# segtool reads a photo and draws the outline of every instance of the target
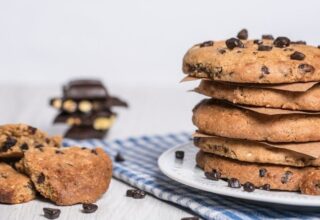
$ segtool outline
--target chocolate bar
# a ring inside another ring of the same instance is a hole
[[[108,132],[108,130],[104,130],[104,131],[99,130],[99,131],[94,129],[90,126],[73,126],[65,133],[65,137],[67,138],[80,140],[83,139],[92,139],[90,138],[99,139],[103,139],[106,135]]]

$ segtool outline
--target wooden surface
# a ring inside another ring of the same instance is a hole
[[[118,109],[119,117],[108,138],[125,138],[129,136],[136,136],[148,134],[165,134],[171,132],[191,131],[194,129],[191,122],[191,109],[201,98],[197,95],[185,92],[195,83],[189,83],[186,85],[177,84],[175,88],[136,87],[114,86],[109,88],[111,94],[118,95],[128,101],[131,107],[127,110]],[[75,219],[79,220],[84,219],[109,219],[116,220],[120,219],[141,220],[145,219],[160,220],[180,219],[183,217],[192,216],[190,213],[157,199],[149,195],[143,200],[136,200],[125,197],[125,191],[131,187],[112,178],[110,189],[97,203],[99,207],[98,211],[92,214],[87,214],[81,213],[81,205],[70,206],[66,207],[59,207],[62,212],[59,219]],[[27,123],[40,128],[52,134],[61,134],[66,127],[64,126],[53,126],[51,122],[57,112],[48,106],[48,98],[60,95],[60,86],[56,85],[0,85],[0,103],[2,103],[0,110],[0,123]],[[18,220],[45,219],[42,215],[42,207],[56,207],[48,201],[38,199],[25,204],[13,205],[0,205],[0,220]]]

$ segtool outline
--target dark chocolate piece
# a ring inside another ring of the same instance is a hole
[[[60,216],[61,210],[59,209],[47,208],[43,208],[44,216],[45,217],[49,219],[56,219]]]
[[[37,184],[40,184],[44,183],[45,179],[45,177],[43,173],[40,173],[40,174],[37,179]]]
[[[241,40],[247,40],[248,38],[248,33],[247,29],[242,29],[237,35],[237,37]]]
[[[129,189],[128,191],[127,189],[126,195],[127,197],[131,197],[135,199],[141,199],[145,198],[146,194],[146,192],[142,190],[138,189]]]
[[[271,35],[262,35],[262,39],[269,40],[274,40],[274,37]]]
[[[198,46],[203,47],[207,47],[215,45],[214,44],[214,42],[212,41],[206,41],[202,43]]]
[[[7,137],[7,139],[3,144],[1,150],[2,152],[6,152],[7,151],[17,143],[17,140],[13,138]]]
[[[261,69],[262,74],[270,74],[269,70],[267,66],[262,66]]]
[[[85,213],[91,213],[95,212],[98,208],[99,207],[95,204],[82,204],[83,209],[82,212]]]
[[[303,53],[296,51],[294,53],[290,55],[290,58],[293,60],[304,60],[305,56]]]
[[[184,151],[176,151],[175,154],[175,158],[178,159],[183,159],[184,157]]]
[[[269,185],[271,184],[265,184],[260,188],[264,190],[270,191],[271,186]]]
[[[124,162],[125,160],[123,156],[122,156],[120,152],[117,152],[117,153],[114,159],[116,162]]]
[[[262,169],[259,169],[259,177],[265,177],[265,176],[267,172],[268,171],[264,168],[260,168]]]
[[[90,126],[73,126],[66,132],[64,136],[67,138],[79,140],[84,139],[103,139],[107,133],[108,130],[103,130],[105,131],[100,130],[98,131],[94,129]]]
[[[242,48],[244,47],[244,44],[241,42],[242,41],[236,38],[231,38],[227,40],[226,39],[226,44],[227,48],[232,50],[233,49],[237,47]]]
[[[229,180],[228,178],[228,186],[232,188],[240,188],[241,186],[241,185],[238,179],[234,178],[230,178]]]
[[[217,181],[218,180],[221,178],[221,173],[216,170],[212,170],[211,172],[205,172],[205,175],[208,179]]]
[[[244,191],[249,192],[253,192],[255,190],[255,186],[250,182],[246,182],[243,186]]]
[[[290,39],[286,37],[279,37],[275,39],[273,43],[275,47],[282,48],[284,48],[290,46]]]
[[[288,182],[293,174],[291,173],[293,172],[287,171],[282,175],[281,179],[281,183],[284,184]]]

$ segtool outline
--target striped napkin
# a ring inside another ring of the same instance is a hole
[[[189,209],[196,215],[200,216],[205,219],[294,219],[320,219],[320,211],[307,211],[296,209],[296,211],[289,211],[278,206],[271,207],[256,204],[234,198],[222,196],[194,189],[174,181],[162,174],[157,165],[157,160],[161,153],[172,147],[189,142],[191,137],[189,133],[179,133],[177,134],[171,134],[160,136],[144,136],[136,138],[132,137],[122,140],[117,139],[112,141],[90,140],[79,141],[69,140],[64,141],[64,146],[79,145],[91,148],[97,146],[103,147],[108,154],[113,158],[119,151],[125,157],[125,162],[120,163],[114,162],[113,176],[131,185],[147,192],[162,200],[178,205],[185,209]]]

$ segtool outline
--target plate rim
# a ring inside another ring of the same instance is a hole
[[[296,199],[292,200],[292,198],[287,199],[283,197],[281,200],[268,197],[263,198],[262,195],[254,194],[237,189],[238,191],[231,190],[222,192],[221,189],[217,190],[214,188],[209,189],[204,186],[199,185],[192,183],[192,181],[185,180],[171,174],[165,167],[163,161],[176,150],[187,147],[195,147],[192,142],[187,142],[189,143],[180,144],[168,149],[161,154],[158,158],[157,162],[158,166],[162,173],[171,179],[184,185],[200,190],[224,196],[227,196],[239,199],[247,200],[262,203],[275,204],[279,204],[289,206],[312,207],[320,207],[320,195],[317,201],[315,201],[314,196],[308,195],[303,195],[301,196],[313,198],[309,200],[301,198],[298,200],[303,199],[303,202],[297,202]],[[298,194],[295,192],[284,192],[287,193],[293,193]],[[273,193],[277,193],[277,191],[272,191]],[[280,193],[284,191],[279,191]],[[255,189],[258,190],[260,189]]]

